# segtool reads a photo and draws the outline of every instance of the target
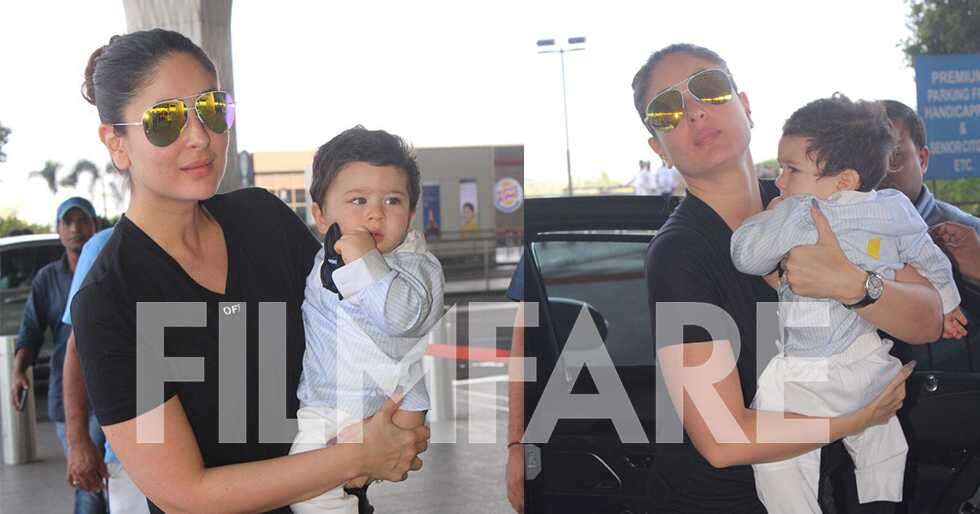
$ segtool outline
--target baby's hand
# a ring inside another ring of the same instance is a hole
[[[355,261],[373,249],[376,249],[376,243],[374,238],[370,231],[365,227],[361,226],[345,234],[335,243],[334,248],[341,256],[345,263],[350,263]]]
[[[943,338],[952,339],[960,339],[968,334],[965,328],[968,323],[967,319],[961,311],[959,306],[952,311],[944,316],[943,331]]]

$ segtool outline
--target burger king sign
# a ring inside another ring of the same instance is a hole
[[[496,182],[494,189],[494,204],[496,209],[504,213],[512,213],[519,209],[523,202],[523,189],[519,181],[511,177],[505,177]]]

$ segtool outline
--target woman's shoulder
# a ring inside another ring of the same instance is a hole
[[[243,229],[235,232],[265,238],[275,234],[284,234],[288,237],[310,231],[307,225],[291,207],[267,190],[259,187],[250,187],[216,195],[204,202],[205,206],[216,214],[222,226]]]
[[[204,202],[207,207],[233,211],[236,217],[240,218],[244,216],[252,217],[256,215],[262,215],[267,216],[271,213],[293,212],[286,204],[266,189],[259,187],[248,187],[229,192],[216,194]]]
[[[123,216],[117,224],[86,275],[72,303],[73,312],[72,317],[78,323],[90,317],[93,310],[113,310],[119,313],[128,306],[135,308],[129,298],[129,286],[134,278],[134,273],[142,273],[145,269],[153,267],[151,252],[147,251],[147,245],[132,223]],[[89,316],[76,316],[74,310],[80,306],[85,307]]]
[[[681,259],[687,259],[694,255],[702,255],[711,249],[710,239],[697,224],[683,216],[676,216],[672,215],[651,240],[647,255],[648,260],[655,259],[659,261]]]
[[[254,259],[262,257],[281,260],[286,256],[293,256],[296,260],[285,259],[304,271],[303,279],[311,264],[313,257],[321,245],[304,220],[290,207],[276,196],[263,188],[251,187],[213,196],[204,204],[213,213],[226,232],[232,236],[231,244],[241,245],[242,251],[249,252],[250,258]]]

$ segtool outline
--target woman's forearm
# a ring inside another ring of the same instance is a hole
[[[179,511],[209,513],[263,512],[315,497],[360,475],[355,464],[360,457],[356,444],[340,444],[327,448],[269,460],[203,469],[193,488],[194,493],[185,505],[178,502],[175,506]]]
[[[758,464],[785,460],[805,454],[858,431],[863,426],[858,413],[829,418],[821,417],[810,417],[788,412],[761,411],[746,408],[738,419],[739,425],[749,442],[745,443],[716,443],[711,457],[706,457],[712,465],[719,468],[740,465]]]
[[[934,342],[942,336],[943,316],[941,300],[937,291],[927,282],[919,276],[922,281],[886,281],[883,293],[877,302],[856,311],[860,316],[880,329],[897,338],[912,344],[921,344]]]
[[[118,458],[142,492],[166,512],[262,512],[311,498],[356,477],[369,474],[366,444],[340,444],[299,454],[252,462],[208,468],[204,464],[196,440],[178,398],[173,398],[137,418],[102,427]],[[147,425],[143,427],[151,441],[161,436],[162,443],[139,442],[137,426],[141,420]]]

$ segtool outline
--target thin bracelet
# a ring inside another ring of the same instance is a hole
[[[523,444],[519,441],[516,441],[508,443],[507,448],[508,449],[509,449],[513,446]]]

